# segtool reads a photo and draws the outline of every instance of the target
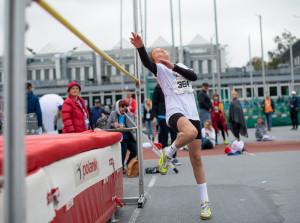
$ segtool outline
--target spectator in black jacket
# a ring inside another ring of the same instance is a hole
[[[208,95],[207,96],[208,87],[208,83],[204,82],[202,85],[202,89],[198,94],[198,101],[200,109],[200,117],[201,127],[203,128],[206,120],[211,120],[211,118],[212,104],[210,99]]]
[[[161,88],[159,84],[157,84],[155,88],[153,93],[152,106],[152,110],[153,124],[156,125],[158,121],[158,123],[160,130],[159,142],[161,143],[163,148],[168,146],[168,134],[170,131],[171,138],[171,142],[172,144],[175,140],[177,136],[177,132],[168,127],[166,121],[166,111],[165,104],[164,95]],[[173,156],[173,161],[172,161],[174,165],[180,165],[181,163],[176,159],[176,155],[177,153],[176,152]]]

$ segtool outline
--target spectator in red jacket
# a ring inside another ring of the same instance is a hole
[[[75,82],[71,82],[68,87],[68,90],[69,96],[64,102],[62,108],[62,118],[64,126],[63,131],[63,133],[77,133],[85,131],[89,129],[90,129],[89,116],[89,114],[86,106],[84,100],[80,97],[78,96],[81,90],[81,88],[79,84]]]
[[[129,104],[129,108],[128,106],[130,112],[135,116],[136,104],[136,100],[132,97],[132,93],[128,91],[126,93],[126,97],[125,101]]]

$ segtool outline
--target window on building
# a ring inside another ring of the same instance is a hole
[[[36,80],[41,80],[41,70],[36,70]]]
[[[46,80],[50,80],[50,74],[49,69],[45,69],[44,74],[44,79]]]
[[[80,82],[81,78],[80,80],[80,67],[76,67],[78,68],[75,68],[75,77],[76,81]]]
[[[212,60],[208,60],[208,73],[212,73]]]
[[[72,68],[67,68],[67,77],[65,77],[69,80],[73,79],[72,78]]]
[[[278,93],[277,86],[273,86],[269,87],[270,96],[278,96]]]
[[[27,80],[32,80],[32,70],[28,70],[27,75]]]
[[[252,91],[251,93],[251,88],[249,87],[247,87],[246,90],[246,97],[248,98],[252,98],[253,97],[252,93],[253,92],[254,95],[254,88],[252,88]]]
[[[229,98],[229,91],[226,87],[226,89],[221,89],[221,96],[222,100],[224,100],[224,102],[227,102],[225,100],[228,100]]]
[[[288,96],[289,94],[289,86],[281,86],[281,96]]]
[[[293,90],[296,91],[296,95],[299,95],[300,93],[300,85],[295,85]]]
[[[116,69],[116,75],[121,75],[121,73],[119,69]]]
[[[104,104],[107,105],[112,105],[112,96],[110,95],[105,95],[104,98]]]
[[[238,94],[238,98],[244,98],[243,91],[243,89],[241,88],[234,88],[234,89],[237,93]]]
[[[106,74],[107,76],[111,76],[112,72],[112,69],[111,65],[107,65],[106,68]]]
[[[0,72],[0,83],[2,83],[2,72]]]
[[[87,81],[89,80],[89,67],[84,67],[84,80]]]
[[[115,97],[116,101],[120,100],[124,97],[121,95],[115,95]]]
[[[125,70],[129,72],[130,72],[130,65],[129,64],[125,64]]]
[[[264,88],[263,87],[259,87],[257,88],[258,92],[258,97],[264,97]]]
[[[200,59],[198,62],[198,67],[199,65],[198,69],[199,67],[198,72],[200,74],[202,74],[203,73],[202,62]]]
[[[56,69],[53,69],[53,80],[56,80]]]
[[[191,67],[194,71],[194,61],[190,61],[191,65]]]
[[[211,89],[209,89],[207,93],[207,94],[212,100],[212,97],[215,92]]]

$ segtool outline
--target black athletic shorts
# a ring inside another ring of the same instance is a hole
[[[186,117],[181,113],[176,113],[172,115],[169,119],[169,123],[170,129],[171,127],[174,131],[179,132],[177,126],[178,119],[181,117]],[[196,138],[197,139],[202,139],[201,129],[200,122],[199,120],[193,120],[189,119],[190,122],[194,125],[198,132],[198,134]]]

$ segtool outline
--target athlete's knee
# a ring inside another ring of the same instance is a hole
[[[190,157],[191,162],[194,164],[199,165],[197,166],[202,165],[202,161],[201,156],[200,154],[194,154],[194,155]]]
[[[186,138],[190,141],[194,140],[194,138],[195,140],[198,134],[198,130],[194,127],[190,128],[185,132],[185,134]]]

